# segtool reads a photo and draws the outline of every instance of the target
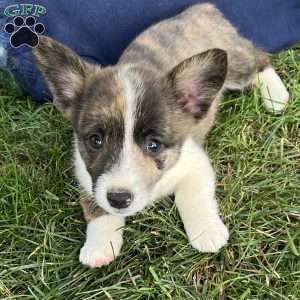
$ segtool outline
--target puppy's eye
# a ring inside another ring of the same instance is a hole
[[[96,150],[101,149],[103,146],[103,135],[101,134],[93,134],[88,137],[88,142],[90,147]]]
[[[158,141],[154,139],[152,139],[146,142],[146,149],[147,153],[154,154],[155,154],[161,151],[163,147],[162,143],[161,143]]]

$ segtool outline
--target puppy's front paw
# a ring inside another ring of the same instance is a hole
[[[101,267],[110,263],[119,255],[120,251],[123,241],[122,234],[118,232],[114,232],[108,240],[108,237],[103,237],[103,239],[99,238],[95,241],[91,241],[87,240],[83,247],[81,249],[79,259],[81,263],[88,266],[93,268],[97,267]]]
[[[122,233],[123,235],[124,218],[109,215],[105,215],[91,221],[87,227],[87,236],[86,241],[80,252],[80,256],[79,259],[81,263],[90,267],[100,267],[108,264],[111,262],[119,255],[123,240]]]
[[[219,218],[214,219],[216,220],[211,220],[206,223],[202,222],[193,228],[193,232],[189,234],[190,244],[196,249],[201,252],[216,252],[222,247],[226,244],[229,237],[229,233],[227,228]]]

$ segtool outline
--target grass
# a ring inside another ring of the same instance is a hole
[[[120,256],[111,265],[98,269],[89,269],[79,264],[78,259],[79,249],[83,245],[85,227],[78,202],[78,189],[71,171],[71,127],[51,104],[36,105],[28,98],[20,96],[11,80],[2,71],[0,85],[0,299],[162,299],[230,299],[235,300],[258,299],[300,299],[300,50],[292,49],[274,57],[274,63],[291,92],[292,100],[286,112],[279,116],[267,113],[262,107],[258,91],[252,90],[229,94],[224,101],[216,126],[210,135],[207,148],[218,176],[217,195],[221,213],[231,232],[229,244],[217,254],[201,254],[194,251],[188,243],[177,211],[171,199],[162,200],[154,207],[132,217],[126,226],[124,247]]]

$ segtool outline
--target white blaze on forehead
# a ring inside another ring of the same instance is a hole
[[[124,176],[130,180],[130,175],[132,180],[136,175],[134,175],[135,166],[134,165],[134,155],[133,151],[134,141],[134,128],[136,115],[136,111],[138,104],[138,99],[141,95],[143,91],[143,85],[140,79],[138,74],[134,71],[130,65],[121,68],[118,74],[119,80],[122,84],[123,88],[123,93],[125,105],[124,114],[124,127],[125,129],[124,142],[121,153],[119,165],[112,169],[114,175],[122,177]]]
[[[133,201],[129,207],[125,209],[123,209],[121,214],[131,215],[140,210],[147,204],[148,194],[143,174],[144,170],[139,166],[135,156],[137,152],[135,151],[140,151],[134,141],[134,128],[136,120],[136,114],[139,103],[139,98],[142,96],[144,87],[140,75],[131,65],[121,67],[117,75],[117,80],[122,86],[122,97],[124,100],[124,139],[118,162],[107,172],[99,176],[95,185],[95,198],[98,204],[111,214],[119,214],[110,205],[107,199],[107,192],[112,189],[117,189],[119,188],[126,189],[134,195]]]
[[[127,69],[121,69],[119,74],[121,81],[123,85],[123,89],[125,104],[125,113],[124,111],[125,117],[124,115],[125,134],[124,145],[128,147],[129,149],[131,145],[133,140],[133,136],[134,124],[136,108],[137,98],[136,88],[133,83],[130,76],[130,71]]]

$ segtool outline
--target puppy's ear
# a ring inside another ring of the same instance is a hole
[[[72,109],[83,88],[86,77],[88,72],[95,67],[85,62],[76,54],[72,50],[48,37],[42,36],[39,39],[39,45],[32,50],[33,56],[36,63],[47,83],[52,94],[54,102],[59,109],[68,117],[70,118],[72,113]]]
[[[213,101],[222,88],[227,74],[227,54],[224,50],[218,49],[212,49],[189,58],[185,60],[178,65],[168,74],[167,78],[168,88],[172,88],[172,94],[175,98],[177,102],[183,109],[185,111],[192,114],[196,118],[200,118],[205,115]]]

